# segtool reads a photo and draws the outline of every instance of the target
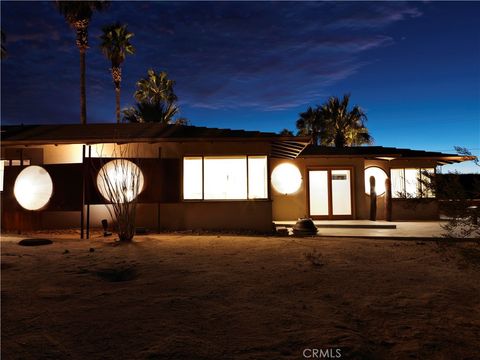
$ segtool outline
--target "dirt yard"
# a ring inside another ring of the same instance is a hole
[[[480,246],[467,243],[451,246],[440,246],[433,242],[349,239],[345,238],[291,238],[169,234],[137,237],[135,244],[115,246],[99,237],[89,241],[76,239],[73,233],[47,234],[54,242],[51,246],[25,247],[16,244],[21,238],[3,236],[1,245],[2,359],[257,359],[311,359],[312,349],[340,349],[341,359],[478,359],[480,346]]]

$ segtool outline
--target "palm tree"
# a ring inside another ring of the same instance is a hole
[[[144,102],[155,103],[165,102],[172,105],[178,99],[172,90],[175,84],[173,80],[168,79],[168,74],[165,72],[156,73],[153,69],[149,69],[147,73],[147,78],[141,79],[136,83],[137,89],[134,95],[135,99],[140,103]]]
[[[313,145],[320,145],[321,141],[325,134],[327,127],[318,106],[315,109],[310,107],[304,112],[299,114],[300,118],[296,121],[296,126],[299,131],[298,131],[297,135],[304,136],[311,136]]]
[[[353,146],[373,143],[373,139],[365,125],[367,117],[364,111],[356,104],[350,111],[349,104],[350,94],[344,94],[342,101],[337,97],[330,97],[328,101],[320,107],[321,116],[328,125],[326,135],[322,140],[322,144],[327,145],[333,145],[337,147]]]
[[[356,105],[349,111],[349,103],[350,95],[346,94],[341,101],[338,97],[332,97],[324,104],[315,108],[309,107],[306,112],[301,113],[296,125],[299,130],[298,134],[311,136],[313,145],[322,145],[340,147],[370,144],[374,141],[365,125],[367,118],[365,113],[360,107]]]
[[[135,53],[135,49],[129,40],[135,35],[127,30],[127,25],[123,25],[119,23],[115,23],[102,28],[103,33],[100,38],[102,42],[101,45],[101,49],[106,58],[111,61],[112,66],[111,70],[113,81],[115,86],[116,100],[116,115],[117,123],[120,123],[120,86],[122,78],[121,65],[125,60],[126,56],[129,54],[131,55]]]
[[[124,122],[144,123],[145,122],[157,122],[165,124],[174,123],[172,119],[174,115],[178,113],[178,109],[175,105],[171,106],[165,104],[161,102],[155,103],[143,102],[138,103],[134,106],[123,110],[123,118]]]
[[[85,79],[86,75],[85,64],[86,61],[85,56],[88,45],[88,28],[93,12],[104,10],[108,5],[109,1],[60,1],[56,0],[55,4],[60,13],[64,16],[66,21],[76,32],[76,44],[80,53],[80,91],[81,123],[86,125],[86,94]]]
[[[282,129],[279,133],[279,135],[284,136],[294,136],[293,132],[290,130],[286,128]]]
[[[137,100],[137,104],[133,107],[123,110],[124,117],[124,121],[133,122],[150,122],[173,123],[173,116],[177,114],[179,110],[178,106],[176,105],[177,97],[174,93],[173,89],[175,82],[169,79],[166,72],[161,72],[157,74],[154,70],[149,69],[146,78],[140,80],[136,83],[137,89],[133,97]]]

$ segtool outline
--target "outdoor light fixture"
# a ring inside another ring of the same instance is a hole
[[[277,166],[273,171],[271,177],[271,181],[274,188],[277,192],[281,193],[286,195],[294,193],[299,190],[302,182],[302,177],[300,172],[298,168],[294,165],[290,163],[284,163]]]
[[[370,178],[372,175],[375,179],[375,191],[378,197],[385,193],[385,181],[387,178],[387,174],[382,168],[378,167],[369,167],[365,169],[365,193],[370,196]]]
[[[26,210],[38,210],[44,207],[49,201],[53,192],[53,183],[51,177],[45,169],[39,166],[28,166],[20,172],[15,181],[14,188],[14,195],[19,204]]]
[[[116,159],[105,164],[100,170],[97,176],[97,187],[103,197],[108,201],[120,203],[132,201],[142,192],[144,184],[144,177],[142,172],[138,166],[129,160],[123,159]]]

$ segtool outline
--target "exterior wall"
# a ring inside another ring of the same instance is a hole
[[[439,212],[438,201],[435,199],[398,199],[392,198],[392,220],[435,220],[439,218]],[[392,161],[380,160],[365,160],[365,168],[373,166],[380,167],[390,176],[390,169],[399,168],[436,168],[436,161],[427,159],[417,160],[403,160],[397,159]],[[385,220],[385,195],[377,197],[377,220]],[[367,209],[369,206],[369,195],[365,195],[367,203]],[[369,215],[368,213],[367,213],[367,220]]]
[[[273,204],[273,221],[295,220],[301,217],[308,217],[308,170],[323,167],[353,167],[353,172],[352,176],[354,193],[354,219],[369,220],[370,204],[370,197],[365,192],[365,168],[373,166],[382,168],[389,177],[391,168],[436,168],[435,160],[424,159],[420,160],[372,160],[356,157],[349,158],[341,157],[310,157],[291,160],[272,159],[270,166],[271,170],[283,162],[288,162],[297,166],[302,174],[302,186],[296,193],[289,195],[280,194],[272,188],[271,193]],[[438,202],[434,199],[392,199],[392,214],[393,220],[431,220],[438,219]],[[377,220],[385,220],[385,195],[377,196]]]
[[[319,168],[352,168],[353,194],[353,219],[369,219],[369,196],[365,194],[364,169],[371,166],[377,166],[385,170],[388,176],[391,168],[420,168],[435,167],[435,161],[427,159],[419,160],[371,160],[358,157],[309,157],[292,160],[275,159],[271,158],[269,162],[269,186],[270,200],[260,201],[183,201],[160,204],[160,214],[158,218],[158,204],[138,204],[137,225],[157,230],[159,218],[161,228],[178,230],[183,229],[235,229],[269,231],[272,227],[272,220],[294,220],[301,217],[308,217],[308,170]],[[173,158],[181,160],[184,156],[207,155],[266,155],[270,153],[270,142],[234,141],[199,141],[197,142],[166,142],[150,144],[145,143],[125,145],[101,144],[91,146],[92,157],[106,157],[122,155],[126,157]],[[438,218],[438,204],[436,200],[426,199],[414,200],[392,199],[393,220],[422,220]],[[32,163],[57,164],[78,163],[82,162],[82,144],[51,145],[24,147],[24,149],[43,149],[43,155],[32,159]],[[283,162],[295,164],[302,174],[302,183],[300,189],[294,194],[286,195],[278,193],[270,184],[270,174],[275,167]],[[40,211],[27,223],[35,227],[47,228],[79,228],[80,211]],[[111,219],[105,205],[91,205],[90,220],[91,227],[99,227],[101,218]],[[377,200],[377,220],[385,219],[384,196],[379,196]],[[4,219],[9,222],[1,227],[8,228],[14,221],[22,223],[20,214],[8,214]],[[8,148],[2,148],[3,159]],[[8,213],[8,209],[3,208],[4,212]]]
[[[263,232],[272,231],[272,221],[271,214],[272,210],[271,201],[223,201],[219,202],[186,202],[160,205],[160,224],[158,224],[158,204],[138,204],[136,226],[143,227],[155,231],[159,228],[169,230],[198,230],[202,229],[217,230],[249,230]],[[59,229],[80,228],[80,211],[46,211],[41,213],[38,226],[43,229]],[[106,205],[90,205],[90,228],[101,228],[101,219],[107,219],[112,225],[112,219]]]
[[[308,217],[308,170],[324,167],[329,167],[334,168],[339,167],[352,168],[353,194],[353,206],[354,218],[361,219],[368,218],[368,209],[366,205],[366,196],[364,192],[364,158],[330,158],[311,157],[307,158],[298,158],[294,160],[288,160],[272,159],[270,167],[272,171],[278,165],[285,162],[292,163],[298,167],[302,175],[302,182],[301,187],[296,193],[289,195],[280,194],[271,188],[271,196],[273,203],[273,219],[276,221],[295,220],[301,217]]]
[[[183,201],[160,204],[160,227],[166,229],[213,229],[271,231],[272,227],[272,204],[270,200],[230,201]],[[270,151],[270,142],[257,141],[197,141],[192,142],[165,142],[153,144],[144,143],[124,145],[100,144],[91,146],[91,157],[111,157],[115,156],[153,158],[173,158],[182,160],[183,156],[200,155],[268,155]],[[80,228],[80,211],[40,211],[33,213],[35,221],[29,221],[30,227],[47,229],[64,228]],[[43,149],[43,164],[57,164],[82,163],[82,144],[65,145],[61,144],[27,147]],[[137,211],[137,225],[157,230],[158,226],[158,204],[139,204]],[[90,205],[90,221],[91,227],[99,227],[101,219],[111,219],[108,211],[104,205]],[[2,224],[3,229],[16,230],[20,225],[22,216],[21,212],[5,218],[8,224]],[[2,158],[6,150],[2,148]],[[180,199],[184,198],[181,193]],[[15,222],[9,218],[16,219]]]

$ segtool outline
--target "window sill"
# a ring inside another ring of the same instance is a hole
[[[182,202],[187,203],[217,203],[238,202],[245,202],[249,203],[264,202],[271,202],[271,199],[183,199]]]
[[[423,198],[417,197],[419,198],[392,198],[393,201],[426,201],[437,200],[437,198],[433,197],[427,198]]]

